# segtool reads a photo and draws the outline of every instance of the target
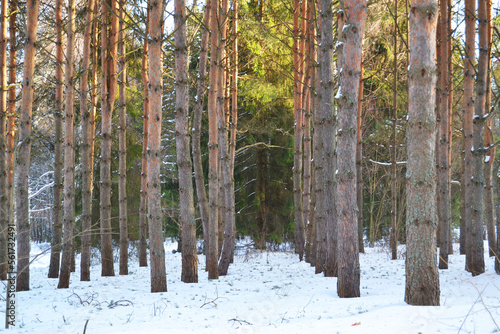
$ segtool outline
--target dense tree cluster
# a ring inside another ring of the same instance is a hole
[[[500,275],[500,219],[494,210],[500,188],[494,178],[500,102],[499,16],[488,0],[465,0],[463,6],[446,1],[423,0],[383,2],[318,0],[258,1],[250,0],[162,1],[108,0],[28,1],[21,6],[16,0],[2,0],[0,27],[0,205],[0,279],[7,279],[7,229],[15,221],[17,228],[17,290],[29,290],[29,241],[52,242],[49,278],[59,278],[59,288],[69,288],[76,253],[81,253],[80,280],[90,281],[90,264],[100,261],[103,276],[115,276],[114,263],[119,262],[119,275],[127,275],[131,244],[142,266],[151,266],[151,292],[166,291],[164,238],[177,238],[182,256],[182,282],[198,283],[198,254],[204,251],[209,279],[227,274],[234,259],[236,238],[250,235],[257,249],[276,248],[283,244],[292,244],[298,256],[327,277],[337,277],[339,297],[360,296],[359,252],[380,242],[389,246],[392,260],[402,255],[398,244],[405,244],[407,283],[405,301],[415,305],[439,305],[439,269],[446,269],[455,239],[466,258],[466,270],[475,276],[485,272],[483,230],[485,225],[490,256],[496,256],[495,269]],[[99,259],[92,254],[93,247],[101,250]]]

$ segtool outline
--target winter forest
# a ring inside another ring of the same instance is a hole
[[[433,333],[489,333],[500,331],[500,157],[495,153],[500,140],[500,3],[490,0],[396,0],[378,1],[356,0],[147,0],[0,0],[0,280],[0,310],[5,311],[5,327],[28,333],[250,332]]]

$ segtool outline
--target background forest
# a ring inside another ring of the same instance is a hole
[[[276,247],[283,242],[293,242],[293,185],[292,178],[293,156],[293,88],[292,31],[285,23],[292,21],[293,12],[289,3],[269,1],[260,3],[249,1],[240,7],[239,106],[237,149],[235,168],[235,188],[237,232],[241,236],[249,235],[255,240],[264,239]],[[371,245],[388,237],[391,224],[391,180],[390,175],[391,149],[394,143],[392,132],[394,116],[394,4],[378,2],[370,5],[363,51],[364,56],[363,101],[363,228],[367,242]],[[53,10],[42,3],[39,33],[39,55],[36,62],[33,125],[32,159],[30,188],[32,193],[38,193],[31,199],[32,219],[32,238],[37,241],[50,241],[52,200],[51,187],[54,156],[54,99],[55,73],[53,43],[55,32]],[[146,10],[137,4],[130,4],[127,37],[127,148],[127,183],[130,241],[138,240],[143,107],[141,72],[142,42]],[[162,159],[162,199],[165,210],[165,230],[168,237],[177,237],[178,193],[175,152],[174,125],[174,82],[173,35],[167,33],[164,45],[164,72]],[[458,8],[453,10],[453,107],[452,180],[459,181],[461,173],[462,103],[463,31],[457,27],[463,22],[463,11]],[[407,109],[407,82],[408,54],[406,10],[405,3],[398,8],[397,77],[396,86],[397,98],[396,143],[397,161],[405,161],[405,132]],[[202,4],[192,7],[190,19],[190,85],[193,105],[196,88],[201,34]],[[398,221],[400,241],[404,242],[405,165],[398,165],[396,195],[398,203]],[[112,216],[118,217],[118,127],[114,125],[112,152],[113,187]],[[492,60],[493,95],[498,96],[497,78],[500,74],[498,66],[499,36],[496,28],[493,35]],[[460,214],[460,187],[452,185],[453,225],[458,229]],[[77,8],[76,51],[81,44],[84,25],[85,6],[81,2]],[[77,172],[81,153],[81,135],[79,105],[75,103],[76,113],[76,146]],[[76,172],[76,216],[81,214],[81,174]],[[94,182],[94,206],[92,221],[99,221],[99,182]],[[97,114],[95,151],[99,152],[99,114]],[[258,228],[256,219],[264,211],[265,228]],[[202,131],[202,147],[206,151],[207,129]],[[19,72],[22,68],[23,54],[21,49],[18,53]],[[81,53],[76,52],[76,65],[81,67]],[[19,22],[24,22],[26,13],[19,11]],[[22,40],[24,25],[19,25],[19,40]],[[95,168],[94,180],[99,180],[99,168]],[[118,219],[112,221],[114,230],[118,231]],[[500,24],[497,14],[493,21],[493,26]],[[118,125],[118,114],[114,113],[114,124]],[[492,126],[496,139],[498,127]],[[118,233],[113,235],[117,243]],[[208,157],[204,153],[205,165]],[[94,165],[98,166],[97,156]],[[201,223],[198,229],[201,236]]]

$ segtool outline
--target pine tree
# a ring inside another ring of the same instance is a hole
[[[112,245],[111,210],[111,149],[112,115],[117,87],[117,75],[116,71],[117,59],[118,33],[118,9],[116,0],[103,0],[101,8],[101,34],[102,44],[101,49],[102,71],[101,96],[101,121],[102,125],[101,136],[100,179],[100,198],[101,248],[102,276],[114,276],[113,251]]]
[[[411,47],[409,78],[409,107],[407,135],[408,162],[407,167],[407,223],[406,284],[405,301],[411,305],[439,305],[439,279],[436,260],[436,230],[438,225],[436,207],[436,195],[435,180],[436,176],[435,157],[435,140],[436,130],[435,103],[436,67],[435,63],[436,55],[436,28],[438,12],[437,2],[433,1],[417,0],[412,3],[410,19],[410,49]]]
[[[162,57],[163,3],[158,0],[152,0],[148,2],[149,18],[150,58],[149,67],[149,96],[150,106],[149,113],[148,146],[147,152],[148,216],[150,248],[151,292],[163,292],[167,291],[165,260],[164,241],[162,228],[163,216],[161,206],[161,186],[160,177],[161,155],[161,130],[162,108]]]
[[[139,266],[143,267],[147,266],[147,232],[148,228],[147,215],[147,155],[148,139],[149,117],[149,84],[148,67],[149,47],[148,38],[144,38],[143,46],[142,65],[143,102],[143,134],[141,174],[140,208],[139,211],[139,231],[140,235],[139,240]],[[149,22],[149,7],[148,5],[146,22]],[[149,36],[148,24],[146,24],[146,36]]]
[[[5,152],[6,146],[6,126],[7,104],[7,34],[8,18],[7,14],[8,6],[8,0],[1,0],[0,35],[0,108],[0,152]],[[3,280],[7,279],[7,234],[9,218],[8,217],[8,211],[6,169],[6,154],[0,154],[0,279]]]
[[[340,78],[340,90],[337,94],[339,109],[338,113],[337,150],[337,212],[338,232],[337,230],[338,243],[337,247],[338,253],[338,274],[337,289],[339,297],[360,297],[360,275],[356,184],[356,156],[357,124],[359,93],[359,87],[361,75],[362,49],[362,41],[366,18],[366,2],[362,0],[344,1],[343,12],[347,13],[344,27],[342,33],[345,41],[342,57],[342,66]]]
[[[194,216],[194,207],[191,158],[190,149],[189,112],[188,77],[188,54],[187,35],[186,6],[184,0],[174,0],[174,10],[175,34],[174,32],[175,47],[175,60],[176,78],[175,85],[176,99],[175,103],[176,117],[176,138],[177,160],[179,180],[180,219],[181,229],[182,251],[182,269],[181,280],[186,283],[197,283],[198,279],[197,264],[198,260],[196,250],[196,224]]]
[[[36,36],[38,20],[38,11],[40,2],[37,0],[27,0],[26,4],[26,8],[29,13],[26,25],[26,37],[24,49],[24,65],[22,85],[22,92],[20,114],[20,122],[18,143],[18,152],[16,162],[16,173],[15,188],[17,228],[18,233],[17,238],[17,252],[18,256],[17,269],[17,291],[25,291],[29,290],[29,265],[30,241],[29,200],[28,196],[29,186],[29,174],[31,143],[31,117],[33,101],[34,85],[33,77],[35,64],[36,40]]]
[[[88,97],[88,84],[90,68],[92,35],[94,28],[94,13],[96,5],[94,0],[89,0],[87,5],[86,24],[84,34],[82,74],[80,85],[80,106],[82,125],[82,155],[81,159],[82,169],[82,228],[81,267],[80,281],[90,281],[90,253],[91,231],[91,223],[93,172],[94,121],[95,117],[95,104],[88,105],[87,101]],[[96,50],[95,39],[93,50]],[[90,72],[93,81],[94,77]]]
[[[68,17],[67,32],[67,39],[65,63],[65,96],[64,119],[64,191],[63,189],[64,201],[63,230],[63,249],[61,267],[59,279],[58,288],[68,288],[70,279],[71,263],[73,256],[73,233],[75,221],[75,178],[74,174],[75,168],[75,143],[74,122],[75,118],[74,107],[74,56],[75,34],[75,0],[69,0],[67,10]]]
[[[119,59],[118,63],[119,81],[119,103],[118,107],[119,111],[119,196],[119,217],[120,239],[120,252],[119,275],[128,275],[128,236],[127,213],[127,195],[126,191],[127,179],[127,155],[126,136],[127,120],[126,97],[126,49],[124,25],[125,19],[125,0],[120,0],[119,22],[118,53]]]

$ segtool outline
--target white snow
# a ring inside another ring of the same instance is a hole
[[[335,96],[335,99],[338,100],[342,98],[343,97],[342,92],[342,87],[340,86]]]
[[[314,268],[304,262],[299,262],[297,255],[292,252],[263,252],[246,248],[237,255],[228,275],[217,280],[209,281],[204,270],[205,258],[199,255],[199,284],[185,284],[180,281],[181,255],[171,253],[177,244],[168,242],[166,246],[166,260],[168,292],[150,294],[149,268],[139,268],[137,260],[131,257],[128,276],[100,277],[100,265],[92,265],[91,282],[79,282],[79,258],[77,258],[77,272],[72,275],[69,289],[57,290],[57,279],[47,279],[49,251],[38,257],[31,265],[31,291],[17,293],[17,325],[11,333],[83,333],[87,321],[86,333],[99,334],[122,333],[337,333],[492,333],[500,328],[500,276],[494,273],[492,258],[486,258],[487,272],[474,278],[464,270],[464,256],[458,255],[458,245],[455,245],[455,254],[450,256],[450,270],[440,270],[441,307],[422,307],[408,306],[404,301],[405,277],[405,259],[391,261],[386,248],[366,248],[366,254],[360,254],[361,274],[361,298],[339,299],[336,292],[337,279],[314,274]],[[33,257],[49,246],[32,245]],[[5,301],[0,305],[0,310],[5,311]],[[400,256],[404,255],[404,247],[400,247]],[[2,296],[6,296],[4,285]],[[116,273],[119,266],[115,263]]]

